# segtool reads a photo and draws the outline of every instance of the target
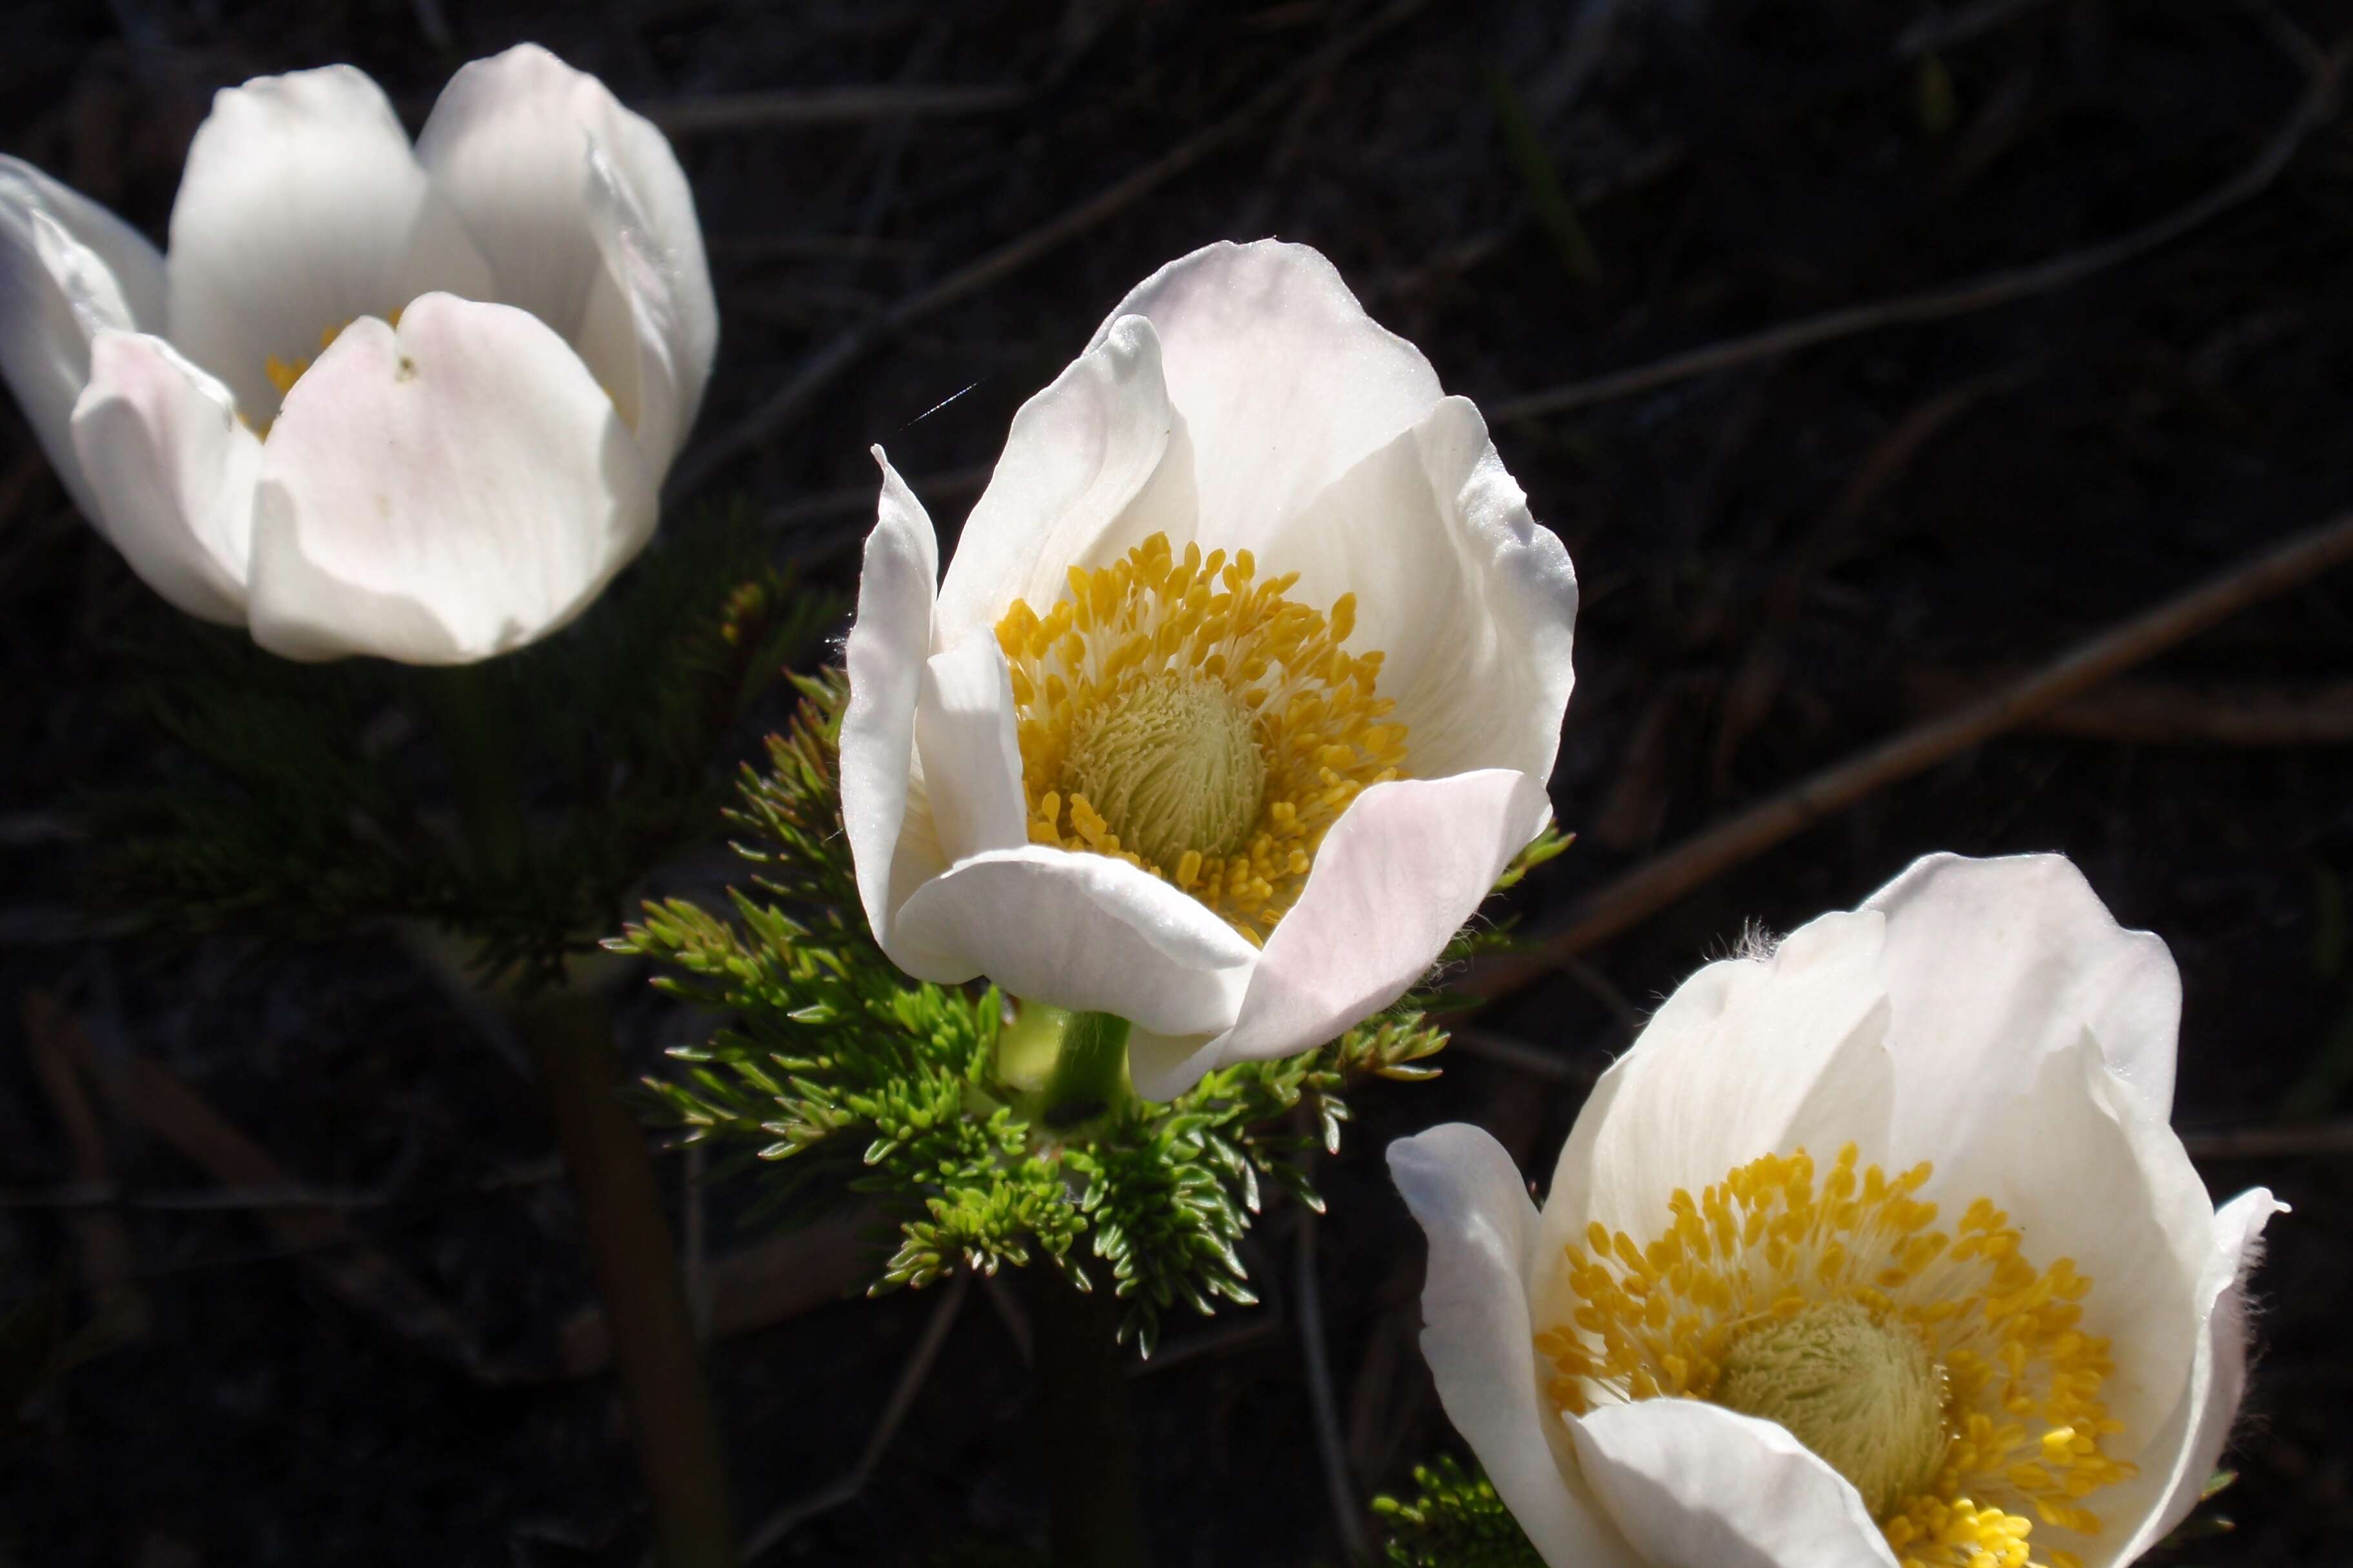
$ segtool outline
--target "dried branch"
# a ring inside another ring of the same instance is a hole
[[[113,1208],[182,1213],[235,1213],[270,1209],[375,1210],[491,1194],[561,1180],[563,1173],[559,1160],[549,1159],[523,1164],[463,1186],[429,1191],[398,1190],[339,1191],[297,1184],[254,1187],[221,1187],[183,1192],[137,1192],[103,1180],[84,1180],[45,1190],[0,1192],[0,1211],[14,1209],[76,1210]]]
[[[454,1363],[485,1384],[506,1384],[528,1374],[516,1364],[490,1356],[470,1329],[406,1271],[373,1247],[339,1213],[313,1208],[278,1207],[257,1210],[258,1217],[290,1252],[299,1253],[333,1294],[420,1348]],[[263,1189],[292,1185],[272,1158],[160,1063],[137,1056],[117,1063],[103,1057],[69,1010],[56,998],[37,994],[26,999],[28,1020],[53,1040],[79,1073],[97,1083],[118,1115],[144,1126],[216,1177],[237,1186]]]
[[[2231,179],[2163,217],[2112,240],[2060,255],[2031,266],[2002,270],[1965,282],[1832,311],[1666,356],[1653,363],[1515,397],[1490,405],[1496,423],[1535,418],[1620,398],[1699,375],[1768,359],[1810,346],[1893,326],[1941,320],[1978,311],[2063,288],[2153,251],[2267,190],[2312,132],[2332,117],[2348,50],[2340,47],[2312,72],[2308,88],[2256,156]]]
[[[1456,1026],[1449,1031],[1450,1049],[1539,1078],[1556,1082],[1589,1086],[1598,1074],[1593,1068],[1564,1055],[1510,1036],[1473,1026]]]
[[[802,528],[808,524],[848,518],[855,520],[855,537],[862,537],[871,524],[880,492],[879,475],[873,481],[824,492],[768,509],[762,521],[769,526],[790,530]],[[980,494],[994,472],[994,464],[984,464],[908,479],[911,489],[929,502]],[[814,547],[818,550],[825,548],[830,535]]]
[[[1475,968],[1451,989],[1490,1002],[1546,973],[1568,957],[1662,910],[1721,874],[1891,784],[1913,775],[2000,733],[2020,726],[2234,614],[2353,558],[2353,513],[2346,513],[2061,654],[2040,669],[1961,710],[1915,727],[1799,783],[1637,868],[1588,896],[1527,949],[1498,956]]]
[[[969,86],[919,86],[879,85],[712,95],[638,104],[637,110],[674,138],[789,126],[851,123],[993,112],[1018,106],[1029,99],[1028,89],[1018,83]]]
[[[2353,1153],[2353,1121],[2341,1120],[2316,1123],[2193,1131],[2182,1132],[2183,1143],[2191,1156],[2197,1159],[2279,1159]]]
[[[781,1542],[797,1525],[854,1500],[863,1489],[930,1373],[965,1300],[969,1277],[959,1272],[946,1286],[913,1354],[908,1359],[858,1462],[847,1475],[776,1510],[753,1532],[743,1550],[743,1561],[747,1566]]]
[[[871,1240],[877,1215],[864,1206],[712,1258],[703,1268],[704,1316],[697,1327],[706,1341],[723,1340],[765,1328],[855,1294],[874,1271]],[[579,1309],[557,1330],[562,1377],[588,1377],[603,1370],[611,1358],[610,1329],[601,1308],[592,1304]]]
[[[1294,1281],[1297,1319],[1319,1456],[1328,1500],[1346,1558],[1356,1564],[1371,1562],[1372,1551],[1364,1522],[1365,1510],[1356,1489],[1340,1426],[1337,1402],[1324,1333],[1317,1265],[1317,1215],[1303,1207],[1298,1215]]]
[[[60,1035],[70,1016],[54,997],[37,992],[26,994],[22,1007],[26,1060],[55,1113],[76,1177],[84,1184],[111,1185],[111,1168],[106,1135]],[[79,1253],[80,1275],[97,1312],[112,1333],[125,1340],[144,1340],[153,1323],[149,1302],[136,1283],[136,1254],[119,1214],[97,1210],[74,1214],[69,1224]]]
[[[2130,680],[2115,682],[2078,697],[2032,720],[2029,727],[2038,732],[2126,744],[2172,746],[2301,747],[2353,744],[2353,680],[2296,685],[2245,681],[2206,682]],[[1924,694],[1942,694],[1935,707],[1947,707],[1954,691],[1983,689],[1986,683],[1949,672],[1927,672],[1910,683]]]
[[[1933,9],[1900,34],[1892,49],[1897,58],[1909,58],[1957,44],[2052,4],[2053,0],[1980,0],[1976,4],[1951,10]]]
[[[1307,56],[1214,125],[1192,136],[1087,200],[907,297],[879,317],[849,329],[806,360],[790,380],[731,426],[687,454],[672,473],[668,489],[671,500],[693,492],[730,463],[745,455],[811,403],[817,395],[893,333],[1002,279],[1109,218],[1238,138],[1253,121],[1291,101],[1309,83],[1427,6],[1429,0],[1395,0],[1368,21]]]

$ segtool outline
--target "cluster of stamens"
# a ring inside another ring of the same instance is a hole
[[[1387,721],[1394,704],[1376,695],[1383,654],[1345,651],[1356,617],[1355,595],[1344,595],[1324,614],[1286,597],[1296,573],[1260,581],[1250,551],[1203,552],[1190,542],[1178,558],[1165,534],[1155,534],[1108,567],[1069,569],[1067,593],[1042,615],[1017,599],[995,627],[1010,668],[1032,842],[1119,857],[1173,882],[1261,943],[1295,900],[1326,830],[1365,786],[1399,776],[1406,756],[1406,728]]]
[[[2082,1332],[2082,1305],[2093,1283],[2063,1258],[2040,1269],[2020,1254],[2021,1233],[1987,1197],[1974,1199],[1950,1234],[1934,1229],[1938,1206],[1916,1197],[1933,1173],[1926,1162],[1891,1179],[1848,1143],[1820,1183],[1806,1152],[1753,1160],[1700,1194],[1674,1191],[1669,1226],[1646,1245],[1595,1224],[1563,1253],[1556,1319],[1535,1340],[1554,1372],[1546,1392],[1557,1412],[1582,1414],[1599,1403],[1676,1395],[1704,1399],[1779,1421],[1862,1491],[1903,1568],[2081,1568],[2065,1550],[2037,1555],[2028,1540],[2036,1522],[2091,1537],[2102,1524],[2083,1500],[2136,1472],[2100,1448],[2120,1428],[2099,1396],[2113,1368],[2108,1340]],[[1842,1369],[1859,1386],[1824,1390],[1823,1369]]]

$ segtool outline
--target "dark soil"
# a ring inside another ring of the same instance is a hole
[[[708,487],[776,510],[777,548],[846,585],[874,440],[917,482],[990,462],[1013,409],[1064,363],[1132,282],[1204,241],[1273,234],[1318,245],[1456,389],[1487,404],[1764,326],[2091,246],[2193,200],[2251,160],[2305,89],[2287,29],[2337,47],[2353,16],[2328,0],[2026,0],[1928,53],[1898,47],[1919,0],[1493,0],[1427,6],[1287,93],[1155,192],[882,342]],[[2331,515],[2353,492],[2353,119],[2325,124],[2259,196],[2129,265],[2000,307],[1855,337],[1496,431],[1504,459],[1569,545],[1586,587],[1577,692],[1554,797],[1580,842],[1518,897],[1532,926],[1687,834]],[[161,237],[185,147],[214,89],[259,73],[349,59],[421,109],[457,61],[536,37],[636,101],[861,84],[1022,84],[1017,105],[954,116],[708,132],[681,142],[714,253],[725,334],[702,435],[724,431],[839,334],[1156,159],[1374,14],[1353,0],[1238,5],[659,1],[596,6],[35,0],[0,17],[0,150],[36,161]],[[2296,1207],[2272,1226],[2255,1377],[2221,1511],[2238,1525],[2166,1559],[2207,1567],[2336,1563],[2353,1554],[2352,1210],[2353,978],[2343,913],[2353,872],[2353,759],[2345,727],[2300,744],[2206,741],[2220,680],[2304,703],[2353,675],[2353,574],[2338,572],[2238,616],[2135,674],[2154,724],[2011,733],[1867,799],[1640,924],[1480,1023],[1589,1068],[1629,1038],[1625,1021],[1755,921],[1778,929],[1857,900],[1923,851],[2065,850],[2121,918],[2171,944],[2188,993],[2178,1114],[2184,1130],[2306,1130],[2263,1157],[2200,1156],[2217,1196],[2265,1183]],[[95,933],[72,914],[90,848],[58,828],[78,789],[149,766],[150,739],[113,716],[118,633],[148,612],[146,592],[72,510],[11,405],[0,415],[0,1258],[12,1300],[74,1260],[79,1209],[31,1201],[73,1182],[66,1133],[25,1058],[18,1000],[58,991],[106,1050],[163,1061],[302,1183],[379,1195],[350,1217],[499,1353],[539,1355],[587,1293],[560,1184],[479,1184],[550,1153],[528,1083],[390,947],[361,941],[273,957],[223,940],[189,955]],[[37,1405],[0,1496],[26,1563],[147,1568],[635,1563],[647,1534],[612,1392],[603,1381],[489,1389],[332,1295],[248,1213],[122,1207],[153,1331],[74,1371]],[[1370,1494],[1452,1442],[1412,1342],[1423,1247],[1380,1166],[1388,1139],[1451,1117],[1487,1123],[1541,1172],[1577,1110],[1575,1091],[1461,1051],[1436,1086],[1368,1089],[1319,1230],[1322,1296],[1356,1484]],[[1148,1500],[1165,1563],[1301,1564],[1341,1555],[1316,1455],[1291,1285],[1296,1214],[1275,1213],[1255,1241],[1266,1324],[1140,1384]],[[1006,1330],[977,1292],[865,1494],[793,1531],[776,1559],[918,1563],[955,1548],[1035,1542],[1043,1507],[1026,1379]],[[712,1360],[744,1516],[754,1522],[852,1464],[938,1295],[840,1303],[716,1347]],[[210,1179],[155,1139],[108,1119],[113,1177],[133,1196],[195,1193]],[[648,996],[626,1018],[645,1064],[698,1026]],[[713,1247],[747,1194],[719,1184]],[[974,492],[930,488],[944,526]]]

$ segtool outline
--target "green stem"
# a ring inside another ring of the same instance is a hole
[[[1040,1258],[1030,1268],[1034,1347],[1044,1463],[1049,1485],[1052,1568],[1146,1568],[1149,1559],[1141,1512],[1126,1355],[1116,1341],[1119,1306],[1103,1289],[1082,1294],[1051,1262]]]
[[[714,1414],[702,1372],[690,1310],[642,1131],[618,1097],[620,1062],[606,1003],[594,994],[547,993],[514,1007],[514,1021],[542,1085],[581,1218],[584,1251],[607,1314],[617,1373],[654,1519],[663,1568],[735,1568],[739,1557]]]
[[[1080,1013],[1026,999],[998,1037],[997,1063],[998,1084],[1015,1096],[1021,1113],[1064,1139],[1124,1103],[1130,1095],[1126,1050],[1131,1026],[1125,1019],[1104,1013]]]
[[[1106,1013],[1069,1014],[1058,1055],[1044,1087],[1043,1122],[1056,1131],[1067,1131],[1100,1118],[1114,1109],[1127,1090],[1127,1044],[1132,1026],[1127,1020]]]

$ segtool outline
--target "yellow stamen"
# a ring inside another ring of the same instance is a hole
[[[1581,1414],[1599,1403],[1671,1395],[1702,1398],[1777,1420],[1858,1485],[1903,1568],[2072,1568],[2064,1551],[2037,1557],[2029,1541],[2036,1523],[2090,1536],[2102,1525],[2084,1500],[2136,1472],[2101,1449],[2120,1428],[2099,1396],[2114,1369],[2108,1340],[2082,1332],[2082,1302],[2093,1286],[2066,1258],[2040,1269],[2020,1254],[2021,1234],[1988,1198],[1975,1199],[1951,1234],[1933,1229],[1938,1206],[1915,1198],[1933,1173],[1926,1163],[1891,1178],[1876,1165],[1860,1170],[1851,1143],[1818,1184],[1814,1162],[1803,1150],[1740,1165],[1699,1195],[1673,1192],[1668,1226],[1647,1245],[1596,1224],[1563,1251],[1553,1319],[1535,1341],[1554,1371],[1546,1393],[1557,1411]]]
[[[995,627],[1010,668],[1032,842],[1120,857],[1173,882],[1261,942],[1296,900],[1325,831],[1366,785],[1400,775],[1407,757],[1407,728],[1388,719],[1394,703],[1375,695],[1383,655],[1344,650],[1356,616],[1354,595],[1341,596],[1327,616],[1286,597],[1295,573],[1261,581],[1251,552],[1174,554],[1166,534],[1155,534],[1108,567],[1069,569],[1064,595],[1042,614],[1017,599]]]

